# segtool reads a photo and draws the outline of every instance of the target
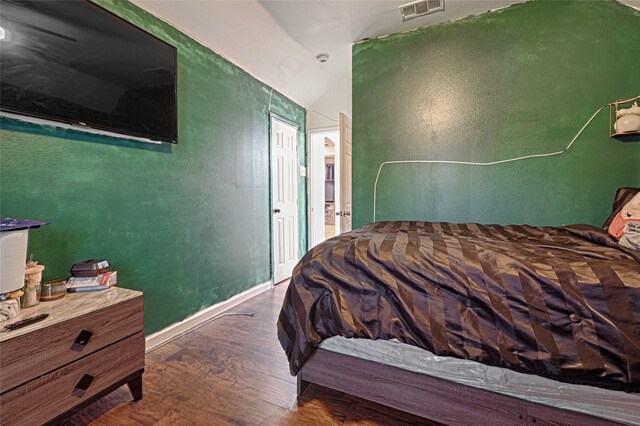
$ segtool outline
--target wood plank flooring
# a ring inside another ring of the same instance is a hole
[[[360,425],[436,425],[425,420],[405,413],[312,384],[298,401],[296,397],[296,380],[289,372],[286,357],[277,339],[276,322],[286,288],[285,282],[227,312],[254,312],[255,316],[225,316],[201,327],[147,354],[143,384],[144,398],[133,403],[126,385],[77,413],[63,424],[68,425]]]

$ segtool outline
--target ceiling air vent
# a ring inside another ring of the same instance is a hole
[[[399,6],[399,10],[403,20],[404,21],[425,15],[440,11],[444,11],[444,0],[421,0]]]

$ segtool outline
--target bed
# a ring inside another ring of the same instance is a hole
[[[617,191],[613,213],[603,229],[587,225],[552,227],[512,226],[418,222],[377,222],[330,239],[310,250],[295,268],[278,322],[278,337],[288,357],[292,374],[298,375],[299,395],[309,382],[326,386],[447,424],[640,424],[640,251],[622,247],[606,231],[609,222],[639,189],[623,188]],[[474,366],[517,375],[522,383],[539,379],[548,381],[530,386],[531,394],[500,390],[510,387],[503,377],[494,383],[471,383],[432,373],[438,369],[446,372],[450,367],[437,367],[438,360],[461,360]],[[424,365],[415,368],[393,362],[394,356],[425,359]],[[537,389],[564,389],[569,398],[562,402],[559,395],[547,395],[546,400],[535,393]],[[393,345],[386,360],[368,355],[379,350],[370,345]],[[331,343],[340,337],[352,346],[345,349]],[[570,399],[583,391],[588,396],[580,403]],[[401,346],[422,352],[399,355]]]

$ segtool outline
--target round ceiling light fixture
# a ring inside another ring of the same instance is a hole
[[[316,56],[317,61],[322,64],[326,63],[329,59],[329,54],[325,53],[321,53]]]

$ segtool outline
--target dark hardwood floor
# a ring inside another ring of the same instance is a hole
[[[316,425],[397,425],[434,424],[414,416],[312,384],[298,401],[296,397],[296,378],[290,375],[286,357],[276,337],[276,322],[286,287],[285,282],[227,312],[255,312],[255,316],[224,316],[148,353],[143,381],[144,398],[133,403],[126,385],[66,420],[65,425]]]

